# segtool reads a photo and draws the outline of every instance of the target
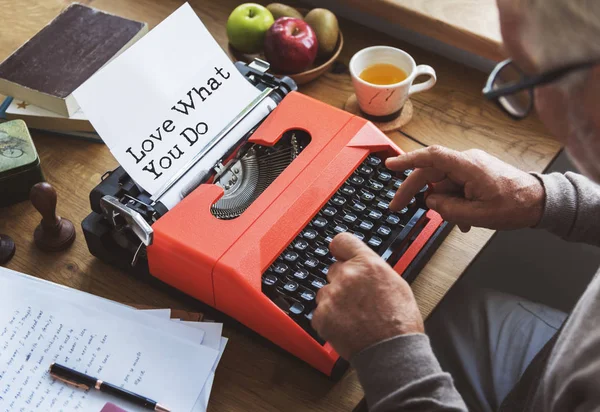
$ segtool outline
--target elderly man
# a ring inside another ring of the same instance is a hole
[[[499,293],[462,294],[452,308],[448,306],[429,332],[436,352],[444,352],[444,372],[434,354],[411,290],[407,283],[374,253],[351,235],[344,234],[334,238],[330,249],[339,261],[329,269],[330,284],[319,292],[312,326],[356,369],[371,412],[410,410],[497,410],[584,411],[600,409],[600,275],[594,278],[569,317],[549,308]],[[524,118],[535,105],[541,119],[554,134],[563,139],[569,155],[587,177],[572,173],[543,175],[525,173],[481,151],[458,152],[440,147],[432,147],[387,160],[387,166],[392,170],[416,169],[401,187],[392,203],[393,208],[402,208],[418,189],[427,183],[434,189],[427,199],[427,205],[466,232],[472,225],[502,230],[531,227],[544,228],[568,240],[600,245],[600,186],[593,182],[600,182],[600,0],[498,0],[502,32],[506,49],[512,59],[497,66],[484,89],[485,96],[496,100],[511,117]]]

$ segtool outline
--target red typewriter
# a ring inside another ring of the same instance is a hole
[[[244,127],[238,138],[227,140],[227,147],[213,147],[219,154],[207,173],[191,178],[194,184],[178,196],[163,196],[164,201],[149,196],[120,168],[108,173],[90,195],[92,212],[82,223],[90,252],[105,261],[136,273],[146,273],[232,317],[334,379],[342,375],[348,365],[311,327],[316,294],[327,282],[328,267],[335,261],[327,247],[336,234],[349,231],[365,242],[410,283],[449,231],[449,225],[424,205],[425,187],[401,212],[391,212],[388,204],[410,170],[398,174],[385,168],[384,159],[403,152],[370,122],[296,92],[296,86],[290,78],[278,79],[269,74],[265,63],[256,61],[248,65],[236,63],[238,70],[261,91],[269,103],[264,111],[258,106],[246,112],[261,112],[253,118],[238,119],[228,130]]]

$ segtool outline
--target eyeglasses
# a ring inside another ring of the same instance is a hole
[[[568,65],[539,75],[529,76],[522,72],[512,60],[508,59],[498,64],[489,76],[483,91],[484,96],[488,99],[493,100],[510,116],[518,120],[525,118],[532,111],[534,100],[534,95],[533,91],[535,87],[553,82],[568,74],[573,71],[591,67],[600,63],[599,60],[585,62]]]

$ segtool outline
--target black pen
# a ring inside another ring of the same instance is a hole
[[[65,383],[86,390],[93,388],[102,392],[110,394],[139,406],[143,407],[147,409],[162,412],[171,412],[168,408],[162,406],[155,401],[113,385],[92,377],[59,364],[53,363],[49,367],[49,372],[52,377]]]

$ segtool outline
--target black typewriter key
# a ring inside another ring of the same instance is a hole
[[[306,269],[302,268],[303,267],[296,266],[296,267],[293,271],[293,277],[296,279],[300,280],[304,280],[308,277],[309,273]]]
[[[325,286],[327,285],[327,281],[319,277],[314,276],[310,283],[311,286],[316,289],[320,289]]]
[[[394,215],[388,215],[385,221],[387,222],[385,223],[392,225],[396,225],[400,223],[400,219],[398,216]]]
[[[403,209],[397,212],[398,214],[403,215],[407,213],[408,211],[408,207],[404,207]]]
[[[401,185],[403,182],[402,180],[398,179],[394,179],[393,184],[393,185],[395,189],[399,189]]]
[[[389,190],[385,192],[385,197],[391,200],[394,198],[396,192],[392,190]]]
[[[302,236],[307,239],[311,240],[315,239],[318,235],[318,231],[317,233],[314,229],[308,228],[303,231]]]
[[[355,214],[346,212],[343,217],[342,219],[346,222],[349,223],[354,223],[358,218]]]
[[[387,226],[380,226],[377,230],[377,232],[376,233],[381,236],[386,237],[390,234],[392,230]]]
[[[354,187],[348,185],[344,185],[340,190],[342,194],[346,195],[351,196],[355,194],[356,190]]]
[[[359,232],[355,232],[352,234],[360,240],[363,241],[365,239],[365,235],[363,233]]]
[[[371,189],[376,191],[380,191],[384,186],[383,184],[379,182],[374,180],[370,180],[368,183],[367,187]]]
[[[309,289],[301,287],[298,294],[301,299],[308,302],[313,302],[316,298],[316,293],[313,291]]]
[[[322,265],[318,270],[318,274],[319,272],[322,276],[327,277],[329,271],[329,267],[326,265]]]
[[[320,263],[318,259],[313,256],[308,255],[304,261],[304,266],[312,269],[316,268],[319,264]]]
[[[379,220],[383,215],[381,211],[377,210],[376,210],[371,209],[367,210],[367,217],[373,220]]]
[[[421,194],[426,192],[429,188],[428,184],[427,186],[426,184],[419,192],[420,194],[421,192]]]
[[[365,210],[366,209],[366,205],[364,203],[358,202],[354,202],[352,205],[352,209],[358,212],[361,212]]]
[[[364,165],[364,164],[358,167],[358,173],[366,176],[370,176],[373,172],[373,168],[367,165]]]
[[[282,255],[285,261],[293,263],[294,262],[298,259],[299,256],[298,253],[294,252],[295,251],[286,250]]]
[[[370,238],[367,243],[370,247],[374,248],[378,248],[382,243],[382,239],[376,236],[374,236]]]
[[[342,206],[346,203],[346,199],[344,197],[337,195],[336,195],[331,199],[331,203],[337,206]]]
[[[410,175],[413,171],[413,169],[408,169],[404,171],[404,175],[407,177],[410,176]]]
[[[363,189],[362,191],[361,189],[360,196],[361,200],[365,202],[371,202],[375,197],[375,195],[373,193]]]
[[[286,282],[283,287],[287,292],[291,292],[292,293],[296,291],[298,289],[299,285],[297,282],[289,280],[289,281]]]
[[[276,261],[271,267],[272,271],[276,274],[279,275],[283,275],[287,273],[289,269],[289,268],[286,264],[279,262]]]
[[[375,156],[369,156],[366,161],[367,161],[368,164],[375,167],[379,165],[382,161],[379,157]]]
[[[330,255],[324,260],[330,265],[333,264],[337,262],[337,259],[334,257]]]
[[[337,209],[332,206],[327,206],[322,210],[322,214],[328,217],[332,217],[336,215],[338,211],[337,210]]]
[[[392,175],[389,173],[385,171],[383,171],[378,174],[377,179],[385,183],[389,182],[392,178]]]
[[[265,274],[262,278],[262,282],[263,286],[267,287],[271,287],[276,285],[278,282],[278,277],[273,274]]]
[[[326,247],[322,245],[317,245],[313,252],[315,256],[322,257],[326,256],[329,252],[329,249]]]
[[[328,220],[323,217],[319,216],[313,220],[312,225],[320,229],[326,227],[328,224]]]
[[[305,240],[301,239],[298,239],[294,241],[293,245],[294,249],[299,250],[297,251],[302,251],[306,250],[309,245]]]
[[[356,175],[352,175],[349,180],[350,183],[358,186],[362,186],[363,185],[365,180],[364,179],[363,177]]]
[[[409,205],[410,206],[411,206],[415,204],[416,202],[416,198],[414,197],[410,200]]]
[[[333,239],[335,235],[335,233],[326,232],[324,237],[323,239],[325,243],[330,244]]]
[[[340,223],[337,223],[333,230],[337,233],[339,234],[340,233],[347,232],[348,230],[348,226],[344,224]]]
[[[305,306],[298,302],[294,302],[289,308],[289,311],[290,317],[294,318],[298,316],[302,315],[305,310]]]
[[[358,226],[361,230],[368,232],[373,228],[374,224],[370,221],[366,220],[362,220]]]
[[[379,201],[377,204],[377,208],[382,209],[380,210],[387,211],[389,208],[389,202],[383,201]]]

